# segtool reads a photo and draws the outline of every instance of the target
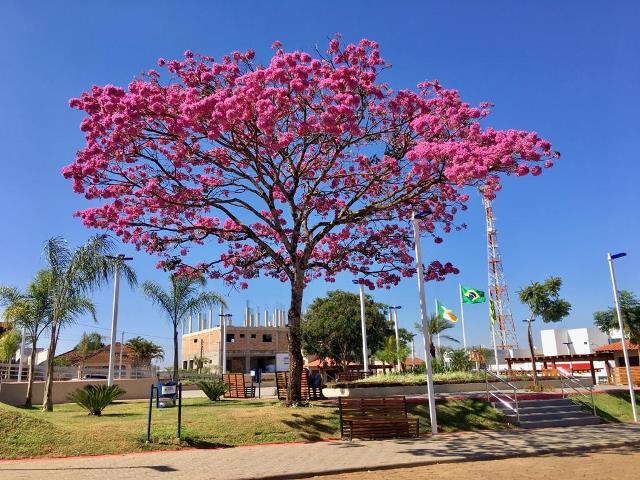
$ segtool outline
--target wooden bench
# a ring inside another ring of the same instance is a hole
[[[243,373],[228,373],[223,375],[223,380],[227,387],[223,397],[228,398],[255,398],[255,386],[245,384],[244,375]]]
[[[287,400],[287,391],[289,380],[289,371],[278,371],[275,375],[277,396],[279,400]],[[311,397],[309,382],[309,372],[305,368],[302,373],[301,384],[301,396],[302,400],[309,400]]]
[[[357,380],[363,379],[369,376],[368,373],[360,371],[344,371],[342,372],[337,372],[336,377],[336,381],[341,382],[351,382]]]
[[[342,439],[364,438],[369,439],[403,437],[419,437],[419,419],[408,417],[406,398],[402,395],[392,397],[366,398],[357,398],[339,397],[340,423],[341,435]]]

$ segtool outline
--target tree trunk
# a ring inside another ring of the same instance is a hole
[[[528,340],[532,364],[533,376],[534,385],[538,386],[538,378],[536,369],[535,354],[533,343],[533,339],[531,323],[531,318],[528,322]]]
[[[28,408],[32,407],[32,393],[34,377],[35,366],[36,356],[36,344],[37,342],[33,337],[31,343],[32,348],[30,356],[30,360],[28,374],[28,382],[27,389],[24,407]]]
[[[291,299],[290,308],[288,314],[288,328],[287,333],[289,353],[289,380],[287,392],[287,406],[294,406],[298,404],[302,401],[301,390],[301,381],[303,366],[303,360],[301,348],[301,315],[304,286],[303,274],[301,272],[293,278],[291,289]]]
[[[436,359],[436,350],[435,345],[433,341],[433,337],[430,333],[429,340],[429,346],[431,357],[434,359]]]
[[[179,365],[178,360],[178,328],[177,324],[174,324],[173,340],[174,346],[173,372],[173,381],[177,382],[179,377],[178,374]]]
[[[51,331],[51,339],[48,350],[47,364],[42,409],[42,411],[50,412],[53,411],[52,392],[54,373],[54,360],[57,341],[58,327],[54,324],[52,324]]]

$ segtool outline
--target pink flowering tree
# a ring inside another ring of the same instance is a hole
[[[279,42],[273,44],[274,55],[265,67],[254,62],[254,52],[234,52],[219,61],[187,51],[182,60],[157,62],[170,73],[166,78],[153,69],[124,88],[98,85],[69,103],[88,114],[81,124],[87,143],[62,173],[73,181],[74,190],[98,205],[76,213],[87,226],[114,231],[122,240],[160,257],[159,267],[187,275],[199,272],[246,289],[248,280],[264,275],[290,284],[288,324],[291,381],[288,396],[289,403],[300,402],[300,380],[303,363],[300,345],[301,308],[306,284],[317,278],[332,283],[340,272],[347,272],[370,288],[389,287],[415,274],[409,220],[413,211],[431,211],[423,220],[423,231],[439,244],[441,233],[465,227],[455,221],[456,213],[466,208],[465,186],[482,187],[484,194],[492,198],[499,189],[499,174],[538,175],[542,166],[551,167],[551,146],[534,132],[482,128],[481,121],[488,113],[488,103],[474,107],[462,101],[457,91],[444,88],[436,81],[423,82],[414,90],[394,91],[378,77],[389,66],[380,55],[378,44],[368,40],[343,46],[338,36],[330,41],[326,54],[284,51]],[[210,241],[221,244],[220,253],[199,264],[187,264],[186,257],[191,249]],[[457,271],[452,264],[435,261],[426,268],[427,280],[438,280]]]

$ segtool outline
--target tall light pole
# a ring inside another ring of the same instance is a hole
[[[399,339],[398,316],[398,310],[403,307],[399,305],[394,306],[389,306],[389,310],[392,312],[394,323],[395,337],[396,347],[397,367],[398,371],[402,371],[401,370],[400,347]]]
[[[429,411],[432,434],[438,434],[438,429],[433,386],[433,378],[430,351],[430,338],[428,330],[428,323],[426,305],[426,296],[424,286],[424,273],[421,250],[420,231],[419,220],[431,212],[423,212],[418,214],[414,213],[412,215],[415,255],[415,259],[418,281],[418,287],[421,319],[425,349],[425,358],[427,381]]]
[[[226,327],[228,320],[233,315],[229,313],[224,314],[224,306],[220,304],[220,314],[219,314],[221,321],[221,332],[222,354],[222,374],[227,374],[226,361],[227,357],[226,338]]]
[[[118,379],[121,379],[122,377],[123,354],[124,346],[124,336],[125,332],[123,330],[121,333],[121,344],[119,358],[119,370]]]
[[[367,342],[366,316],[365,313],[365,300],[364,285],[358,280],[353,279],[352,283],[359,285],[360,304],[361,322],[362,343],[363,365],[363,369],[366,375],[369,371],[368,351]]]
[[[115,361],[115,350],[117,330],[118,310],[120,275],[120,268],[123,262],[128,260],[132,260],[132,257],[127,257],[121,254],[116,257],[110,256],[106,258],[116,259],[115,268],[114,293],[113,300],[113,307],[111,331],[111,339],[108,374],[107,383],[109,386],[113,385]]]
[[[621,341],[622,345],[628,384],[630,395],[631,406],[634,420],[637,424],[638,421],[634,391],[633,381],[631,373],[628,350],[626,344],[624,324],[623,320],[614,268],[613,264],[613,260],[626,256],[626,253],[620,253],[614,254],[608,253],[608,260],[612,284],[615,306],[618,319],[619,328],[621,333]]]

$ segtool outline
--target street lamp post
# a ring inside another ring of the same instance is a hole
[[[116,257],[109,256],[106,258],[117,259],[115,266],[114,293],[113,298],[112,320],[111,331],[111,340],[108,373],[107,383],[109,386],[113,385],[115,365],[115,350],[117,331],[118,310],[119,296],[120,272],[120,267],[123,262],[128,260],[132,260],[132,257],[127,257],[121,254]]]
[[[221,330],[222,356],[222,374],[227,373],[226,364],[227,355],[226,340],[226,327],[228,319],[232,317],[232,314],[228,313],[224,314],[224,306],[220,306]]]
[[[627,381],[629,389],[631,405],[634,420],[637,424],[638,421],[634,391],[633,380],[631,374],[630,364],[628,350],[626,344],[624,324],[619,298],[614,268],[613,264],[613,260],[626,256],[626,253],[620,253],[614,254],[608,253],[608,260],[615,304],[616,312],[618,319],[619,328],[621,333],[621,340],[627,377]]]
[[[362,343],[363,365],[363,369],[366,375],[369,371],[368,351],[367,342],[366,318],[365,311],[365,300],[364,285],[358,280],[353,279],[352,283],[359,285],[360,305],[361,321]]]
[[[418,288],[421,320],[425,347],[425,359],[427,379],[427,389],[430,419],[432,434],[438,434],[438,429],[433,384],[432,366],[430,352],[430,341],[426,305],[426,296],[424,286],[424,271],[423,267],[421,249],[419,219],[431,212],[424,212],[419,214],[413,213],[412,218],[416,266],[418,281]]]
[[[392,311],[393,318],[394,322],[395,337],[396,347],[397,367],[398,371],[402,371],[401,370],[400,347],[399,338],[398,315],[398,310],[402,308],[402,306],[399,305],[395,306],[389,306],[390,311]]]

